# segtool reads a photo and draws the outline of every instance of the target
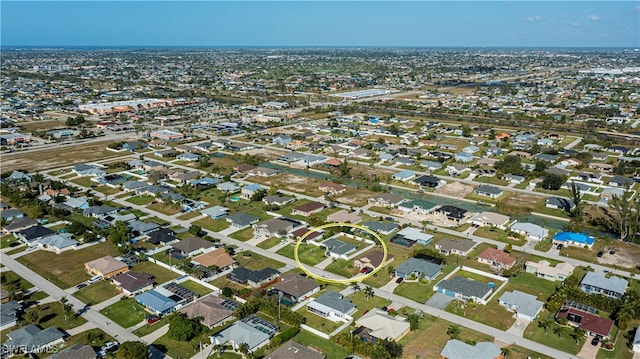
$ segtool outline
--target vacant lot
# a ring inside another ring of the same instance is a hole
[[[474,188],[473,186],[467,185],[457,182],[451,182],[435,190],[434,193],[450,196],[458,198],[463,198],[469,194],[473,192]]]
[[[23,169],[31,171],[39,171],[51,168],[62,167],[78,163],[89,162],[107,158],[122,156],[122,154],[106,150],[106,146],[115,141],[101,141],[88,144],[67,145],[35,151],[21,152],[3,156],[2,162],[3,172],[19,169]]]
[[[135,299],[125,299],[115,303],[101,310],[100,313],[106,316],[124,328],[128,328],[141,322],[146,316],[148,314],[141,305],[136,302]]]
[[[618,241],[614,241],[605,245],[603,249],[604,254],[601,258],[597,258],[598,263],[613,266],[618,266],[628,268],[635,268],[640,267],[640,246],[631,243]],[[615,250],[614,254],[609,253],[610,250]]]
[[[64,120],[48,120],[44,121],[39,121],[22,122],[18,125],[23,128],[27,131],[48,130],[64,127],[66,126]],[[53,117],[59,117],[57,116],[50,116]]]
[[[497,300],[495,298],[485,305],[473,303],[465,303],[454,299],[445,309],[448,312],[497,328],[501,330],[505,330],[511,327],[515,320],[512,313],[506,310],[503,306],[499,305]]]
[[[88,286],[84,288],[73,294],[77,298],[83,302],[87,304],[92,305],[102,302],[115,296],[119,294],[119,290],[108,280],[104,280],[97,283]]]
[[[262,269],[266,267],[270,267],[274,269],[284,268],[285,264],[270,258],[265,257],[255,253],[247,252],[242,252],[235,257],[235,259],[239,266],[252,270],[258,270]]]
[[[303,177],[290,174],[282,174],[277,176],[265,177],[251,177],[250,180],[264,185],[268,187],[273,186],[277,188],[281,188],[298,193],[307,194],[305,195],[316,197],[323,195],[323,192],[318,189],[318,185],[322,182],[326,182],[316,179]]]
[[[542,201],[544,207],[544,199],[540,196],[524,194],[523,193],[507,192],[507,195],[502,197],[498,206],[501,210],[510,215],[524,213],[531,213]]]
[[[76,316],[70,315],[65,317],[63,306],[61,302],[53,302],[34,307],[39,312],[39,320],[37,324],[44,328],[51,327],[55,327],[66,330],[82,325],[86,323],[86,319],[80,316]]]
[[[155,283],[160,284],[167,282],[178,277],[178,274],[156,264],[148,261],[144,261],[134,265],[132,268],[133,271],[138,272],[142,272],[147,273],[153,276]]]
[[[84,263],[88,262],[107,255],[118,256],[118,249],[114,244],[106,242],[76,251],[72,250],[57,254],[46,251],[36,251],[21,257],[17,260],[36,272],[43,277],[62,288],[68,288],[78,284],[90,278],[84,269]]]

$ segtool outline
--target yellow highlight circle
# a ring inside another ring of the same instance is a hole
[[[375,274],[384,267],[386,262],[388,253],[387,246],[379,235],[374,231],[366,227],[357,224],[342,222],[335,223],[329,223],[311,229],[302,235],[295,244],[294,251],[294,260],[300,269],[309,276],[320,281],[339,284],[348,284],[361,281],[370,277]],[[306,268],[305,265],[300,262],[298,254],[298,250],[301,243],[307,236],[314,232],[314,231],[334,227],[349,227],[362,230],[374,236],[378,242],[382,245],[383,251],[383,257],[380,265],[371,272],[360,277],[349,279],[328,279],[313,273]]]

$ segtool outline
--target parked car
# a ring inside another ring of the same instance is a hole
[[[397,279],[396,282],[397,283],[399,284],[403,282],[404,278],[401,277]]]
[[[609,254],[613,254],[611,255],[615,254],[616,251],[612,249],[612,250],[609,251]]]
[[[111,341],[106,343],[100,348],[106,352],[113,351],[114,351],[118,348],[119,344],[119,343],[115,341]]]
[[[594,337],[591,342],[592,345],[597,346],[599,344],[600,338],[598,337]]]
[[[156,315],[150,315],[152,316],[148,316],[146,320],[147,320],[147,324],[151,325],[160,320],[160,317]]]
[[[600,258],[603,256],[603,252],[601,251],[600,250],[597,254],[597,257]]]
[[[88,284],[86,283],[80,283],[82,284],[78,284],[76,287],[78,290],[88,286]]]
[[[557,249],[560,250],[563,248],[563,244],[561,243],[557,245]]]
[[[367,267],[363,267],[360,271],[360,273],[365,273],[367,271]]]

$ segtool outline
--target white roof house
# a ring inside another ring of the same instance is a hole
[[[553,281],[562,281],[571,275],[571,274],[575,268],[574,266],[566,262],[558,263],[555,267],[551,266],[549,262],[545,260],[538,261],[540,262],[526,261],[525,267],[527,272],[536,274],[540,278],[541,278]]]
[[[547,229],[535,224],[524,222],[516,222],[509,228],[514,232],[524,235],[527,239],[539,241],[547,237],[549,233]]]
[[[373,309],[365,314],[359,319],[356,321],[356,325],[364,327],[368,329],[370,335],[379,339],[398,340],[404,336],[410,330],[410,324],[403,318],[398,316],[394,317],[381,310]]]
[[[517,318],[522,318],[531,321],[535,319],[542,309],[544,303],[538,300],[535,296],[515,290],[511,292],[505,292],[499,299],[499,304],[514,312]]]

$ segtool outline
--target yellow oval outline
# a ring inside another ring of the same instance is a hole
[[[320,281],[338,284],[349,284],[355,282],[359,282],[370,277],[375,274],[384,267],[386,262],[388,253],[387,246],[379,235],[369,228],[356,224],[344,222],[338,222],[334,223],[329,223],[310,229],[305,233],[296,241],[294,249],[294,260],[300,269],[309,276]],[[326,228],[339,227],[346,227],[344,226],[362,230],[374,236],[383,247],[383,257],[380,265],[371,272],[363,276],[357,278],[343,279],[328,279],[313,273],[307,269],[303,263],[299,260],[298,251],[301,242],[309,235],[315,231]]]

